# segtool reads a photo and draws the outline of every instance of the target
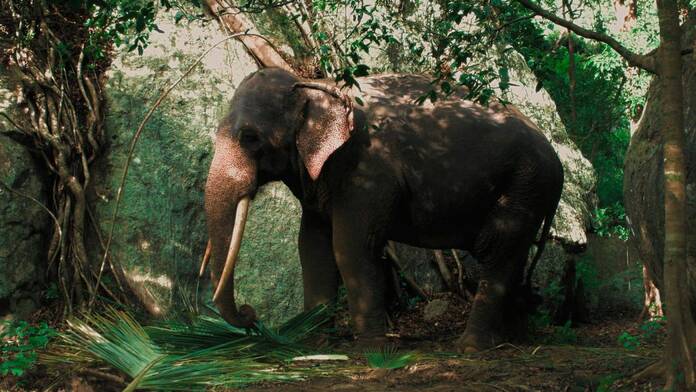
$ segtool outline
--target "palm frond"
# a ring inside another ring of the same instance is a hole
[[[301,345],[302,340],[308,337],[331,318],[331,309],[327,306],[321,305],[291,319],[277,329],[267,327],[259,321],[254,329],[246,330],[237,328],[230,325],[220,317],[200,316],[190,323],[178,320],[168,320],[151,327],[146,327],[148,335],[158,344],[178,352],[188,352],[207,348],[216,347],[216,352],[226,351],[225,356],[233,354],[229,349],[236,350],[239,354],[258,353],[277,359],[285,359],[308,352],[308,348]]]
[[[87,315],[80,319],[73,319],[68,321],[68,329],[60,335],[61,340],[54,350],[58,355],[53,356],[49,354],[43,357],[51,360],[72,363],[89,363],[98,358],[109,358],[112,366],[125,373],[131,375],[138,374],[149,364],[162,355],[161,351],[150,339],[143,329],[131,316],[124,312],[114,310],[110,310],[104,316],[94,315]]]
[[[375,349],[369,350],[364,353],[369,367],[379,369],[396,369],[405,367],[414,362],[418,359],[418,354],[411,352],[402,354],[398,352],[397,347],[393,345],[386,345],[379,349]]]
[[[52,351],[41,358],[46,363],[61,363],[88,365],[105,362],[134,379],[127,389],[174,390],[199,390],[214,386],[237,386],[262,381],[284,381],[301,379],[308,373],[306,369],[280,370],[282,364],[295,356],[308,354],[313,352],[299,343],[331,317],[327,307],[320,307],[296,317],[277,329],[269,329],[260,324],[253,330],[244,330],[233,327],[220,318],[199,315],[189,323],[177,320],[169,320],[150,327],[144,327],[128,314],[122,311],[110,310],[102,316],[90,315],[69,321],[68,328]]]

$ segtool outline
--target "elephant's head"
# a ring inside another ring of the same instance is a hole
[[[234,296],[234,267],[241,243],[249,205],[259,186],[269,181],[282,179],[290,175],[307,176],[313,180],[318,178],[325,162],[334,151],[347,141],[353,128],[352,106],[350,100],[337,89],[328,85],[300,81],[296,76],[279,69],[263,69],[246,78],[240,85],[233,98],[230,112],[221,122],[215,135],[215,153],[210,168],[205,191],[205,206],[211,249],[211,277],[215,292],[213,300],[225,320],[237,327],[251,327],[255,320],[255,311],[247,304],[237,309]],[[292,162],[304,162],[299,170]]]

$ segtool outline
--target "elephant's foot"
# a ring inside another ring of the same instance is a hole
[[[387,337],[381,336],[373,336],[367,337],[359,336],[352,339],[340,341],[331,346],[333,349],[341,352],[357,354],[362,354],[366,352],[379,351],[384,347],[393,343]]]
[[[357,336],[353,346],[356,350],[363,351],[367,351],[380,350],[386,345],[390,344],[390,339],[383,334],[379,335],[359,335]]]
[[[494,347],[502,342],[503,340],[500,335],[488,332],[478,331],[480,332],[471,332],[469,327],[455,343],[459,352],[467,354],[479,352],[489,348]]]
[[[379,349],[389,342],[389,340],[386,336],[387,330],[386,317],[383,312],[375,313],[369,317],[364,316],[361,314],[353,314],[353,329],[356,339],[354,342],[354,348],[364,350]]]
[[[476,352],[490,348],[502,342],[503,319],[504,302],[506,290],[504,285],[486,280],[480,280],[479,284],[465,332],[457,341],[458,350],[465,353]]]

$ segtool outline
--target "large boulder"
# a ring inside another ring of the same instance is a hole
[[[15,313],[18,318],[26,317],[34,309],[41,299],[35,285],[40,282],[45,275],[46,263],[46,247],[47,233],[52,224],[51,218],[39,203],[46,204],[41,168],[29,153],[26,147],[5,136],[0,134],[0,204],[0,267],[0,318],[7,312]],[[2,123],[0,129],[6,128],[6,124]]]
[[[646,262],[650,276],[659,289],[663,289],[662,272],[664,249],[664,201],[663,142],[660,125],[664,112],[661,106],[664,91],[659,78],[653,78],[649,88],[645,107],[640,120],[633,133],[626,157],[624,173],[624,194],[626,210],[632,232],[632,238],[638,249],[642,260]],[[693,308],[696,315],[696,92],[696,57],[689,55],[683,57],[682,75],[684,96],[686,145],[686,183],[688,238],[688,261]],[[685,24],[684,48],[690,46],[696,38],[696,17],[692,17]]]
[[[153,314],[181,311],[177,305],[184,296],[202,303],[211,299],[207,276],[197,290],[197,273],[207,240],[203,203],[204,187],[212,154],[212,136],[239,82],[257,68],[237,41],[227,41],[208,54],[202,62],[163,102],[145,128],[135,150],[120,206],[111,252],[113,259],[123,267],[129,284]],[[225,37],[214,21],[175,26],[172,13],[161,13],[156,22],[164,34],[153,33],[151,43],[141,56],[136,53],[119,54],[110,72],[107,90],[109,109],[106,123],[110,149],[98,166],[95,187],[97,196],[96,209],[103,235],[109,233],[115,200],[130,142],[138,125],[161,93],[187,69],[208,48]],[[253,304],[262,320],[276,323],[299,313],[302,303],[302,288],[296,242],[299,223],[299,206],[287,189],[275,183],[260,193],[253,204],[237,271],[237,289],[240,300]]]

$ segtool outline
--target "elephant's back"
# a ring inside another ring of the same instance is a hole
[[[361,88],[352,88],[349,93],[356,98],[356,108],[365,112],[368,123],[379,128],[384,122],[401,122],[413,128],[422,128],[437,131],[460,133],[475,129],[481,132],[506,132],[508,137],[537,138],[545,139],[544,135],[533,122],[512,105],[504,105],[493,98],[486,107],[467,99],[466,87],[456,87],[451,95],[447,96],[438,95],[435,102],[425,98],[432,90],[431,79],[423,75],[405,74],[381,74],[358,79]]]
[[[555,155],[549,142],[537,126],[512,105],[505,105],[493,101],[486,107],[466,99],[466,89],[458,88],[449,97],[439,97],[434,103],[427,99],[418,105],[417,100],[432,91],[430,80],[426,76],[406,74],[384,74],[359,79],[360,90],[353,88],[350,93],[357,98],[356,109],[362,111],[371,136],[391,145],[394,151],[410,150],[415,145],[431,157],[454,158],[463,154],[476,161],[500,154],[507,157],[506,161],[511,161],[521,153]]]
[[[369,154],[385,161],[388,166],[395,168],[401,184],[408,190],[404,197],[405,208],[411,211],[400,224],[417,232],[435,232],[453,222],[468,221],[475,227],[482,220],[513,177],[524,176],[530,188],[545,188],[552,183],[562,182],[562,170],[555,152],[538,127],[513,107],[494,103],[486,107],[464,99],[464,92],[432,102],[427,101],[420,105],[413,103],[417,98],[427,94],[431,87],[427,77],[412,75],[380,75],[360,80],[361,91],[356,94],[364,104],[355,108],[364,111],[371,140]],[[423,246],[435,246],[434,243],[422,242]]]

